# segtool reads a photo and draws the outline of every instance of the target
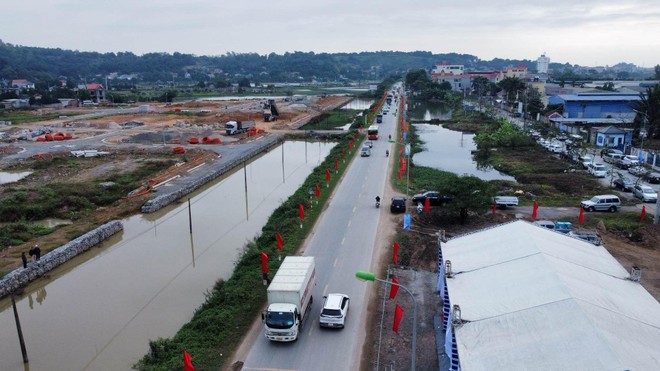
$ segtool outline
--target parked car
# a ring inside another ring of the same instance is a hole
[[[593,158],[590,156],[581,156],[579,159],[579,160],[584,168],[587,169],[592,162],[593,162]]]
[[[591,243],[597,246],[601,245],[602,241],[600,237],[597,233],[589,231],[569,231],[568,235]]]
[[[603,161],[615,165],[620,166],[624,155],[615,153],[603,157]]]
[[[561,153],[564,149],[564,147],[562,143],[560,143],[554,142],[556,143],[552,143],[548,148],[551,152],[556,153]]]
[[[331,293],[324,297],[324,303],[321,310],[319,321],[320,327],[344,328],[345,322],[349,307],[350,299],[347,295],[336,293]]]
[[[660,184],[660,173],[656,172],[655,172],[644,175],[644,179],[649,183],[654,184]]]
[[[603,158],[611,156],[613,154],[618,154],[623,155],[623,152],[617,149],[611,148],[605,148],[600,151],[600,154]]]
[[[582,201],[580,205],[584,210],[592,212],[597,210],[604,211],[616,212],[621,205],[620,199],[615,195],[598,195],[589,200]]]
[[[638,156],[630,155],[625,155],[621,160],[620,166],[624,168],[628,168],[630,167],[639,165],[639,161],[637,157]]]
[[[632,192],[632,189],[636,183],[631,180],[623,176],[618,178],[613,181],[613,186],[616,188],[626,192]]]
[[[393,198],[392,196],[390,210],[393,213],[405,213],[406,209],[405,202],[406,204],[406,198],[401,196],[394,196]]]
[[[607,175],[607,169],[603,164],[599,163],[591,163],[589,167],[589,171],[592,175],[596,177],[603,178]]]
[[[645,167],[641,166],[633,166],[628,168],[628,172],[632,175],[637,176],[641,176],[645,175],[648,171]]]
[[[423,193],[417,194],[414,195],[411,200],[414,205],[420,203],[424,204],[427,197],[430,201],[430,206],[441,206],[452,200],[451,196],[442,195],[437,191],[428,191]]]
[[[636,184],[633,188],[632,192],[635,197],[640,198],[644,202],[657,202],[657,192],[651,187],[647,185],[641,184]]]

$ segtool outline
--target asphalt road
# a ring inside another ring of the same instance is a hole
[[[375,208],[375,195],[383,195],[387,170],[386,149],[391,149],[387,139],[388,134],[394,134],[396,124],[394,115],[386,115],[380,127],[380,139],[374,142],[371,157],[356,157],[346,172],[331,201],[304,248],[304,255],[316,257],[317,285],[313,291],[314,302],[300,337],[295,343],[277,343],[268,341],[263,334],[263,329],[254,332],[249,340],[252,345],[244,361],[243,370],[347,370],[358,369],[365,334],[364,327],[367,317],[365,296],[369,285],[374,283],[361,282],[355,278],[355,271],[370,270],[380,213],[389,211]],[[320,329],[318,321],[324,295],[333,292],[346,293],[351,299],[345,329]],[[383,199],[382,207],[389,208],[389,202]]]

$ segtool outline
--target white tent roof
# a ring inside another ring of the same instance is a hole
[[[638,283],[628,280],[629,274],[604,248],[522,221],[511,223],[453,239],[442,245],[443,259],[451,261],[454,278],[447,278],[447,286],[451,305],[460,305],[463,324],[454,330],[462,370],[554,370],[563,369],[586,370],[660,370],[660,304]]]

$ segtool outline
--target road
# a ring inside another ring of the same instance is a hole
[[[371,267],[378,224],[382,213],[389,213],[389,202],[383,202],[382,208],[375,209],[375,195],[383,195],[387,173],[386,149],[391,149],[387,139],[389,134],[394,134],[396,117],[388,114],[379,126],[379,140],[374,141],[371,157],[356,157],[345,173],[329,204],[306,243],[303,255],[316,257],[317,285],[313,291],[314,302],[309,316],[298,341],[291,343],[271,343],[263,336],[263,328],[253,332],[248,340],[252,344],[245,358],[243,370],[345,370],[358,369],[361,359],[362,344],[365,336],[364,326],[367,317],[365,297],[370,284],[356,280],[355,271],[367,270]],[[324,295],[333,292],[348,294],[351,300],[345,329],[340,330],[319,328],[318,319]]]

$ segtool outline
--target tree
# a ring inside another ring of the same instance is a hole
[[[526,92],[525,102],[526,102],[525,112],[533,117],[539,113],[543,112],[544,109],[544,105],[541,99],[541,95],[539,91],[535,87],[530,87]]]
[[[632,106],[638,113],[635,122],[635,130],[638,131],[645,124],[648,138],[656,139],[660,139],[660,84],[657,84],[652,87],[647,88],[646,93],[640,93],[640,100],[632,104]]]
[[[238,84],[239,88],[249,88],[250,86],[250,81],[247,77],[243,77],[243,78],[239,80]]]
[[[660,80],[660,65],[656,65],[654,68],[655,75],[654,79],[656,80]]]
[[[474,176],[457,176],[453,174],[450,176],[444,177],[436,187],[442,194],[446,194],[452,196],[452,201],[446,204],[446,209],[452,212],[458,213],[460,223],[464,224],[471,212],[480,214],[486,212],[491,206],[494,193],[490,183]]]
[[[503,89],[506,93],[506,97],[507,101],[512,102],[516,101],[520,92],[524,91],[526,87],[525,83],[517,77],[507,77],[498,83],[498,86]]]

